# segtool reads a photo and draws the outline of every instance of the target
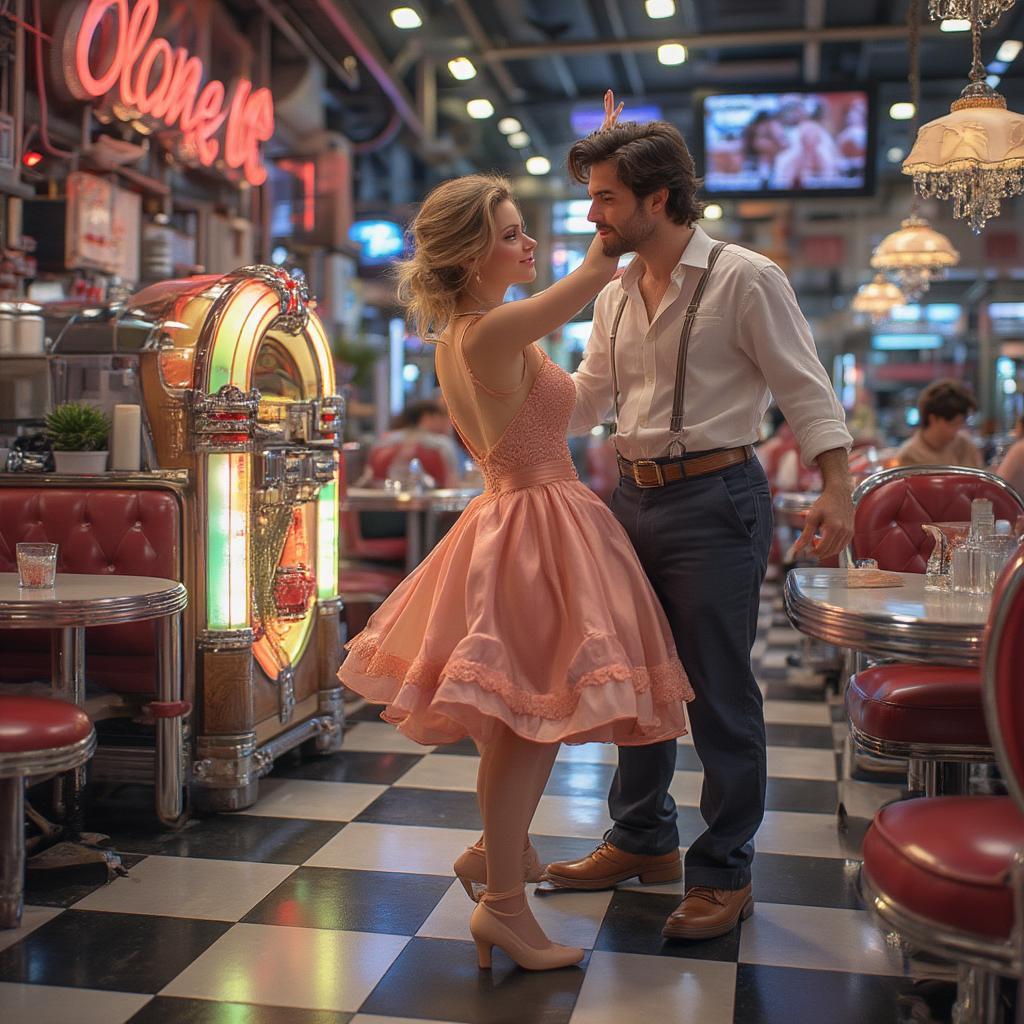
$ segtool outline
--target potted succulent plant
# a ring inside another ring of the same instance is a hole
[[[97,474],[105,471],[108,457],[107,444],[111,426],[109,418],[100,410],[85,403],[66,403],[56,407],[46,418],[45,432],[51,444],[57,473]]]

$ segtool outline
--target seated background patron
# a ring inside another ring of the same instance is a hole
[[[919,425],[916,431],[898,450],[897,458],[899,466],[922,465],[938,465],[983,468],[982,457],[977,447],[964,431],[968,416],[978,407],[971,390],[959,381],[952,379],[940,379],[927,386],[918,398]]]

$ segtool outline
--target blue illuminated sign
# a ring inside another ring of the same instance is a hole
[[[365,264],[379,264],[388,262],[402,255],[405,247],[405,242],[402,228],[397,223],[386,220],[365,220],[353,222],[349,232],[349,238],[361,246],[360,261]]]

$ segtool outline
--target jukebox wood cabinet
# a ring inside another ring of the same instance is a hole
[[[229,274],[163,282],[147,288],[119,306],[75,312],[59,329],[53,344],[53,358],[60,361],[65,397],[89,397],[84,368],[98,356],[134,369],[150,460],[157,469],[186,471],[185,516],[193,557],[183,569],[192,611],[186,624],[185,657],[192,660],[195,699],[189,755],[193,796],[210,810],[241,809],[256,801],[259,780],[279,754],[303,742],[323,754],[340,748],[343,723],[342,693],[335,674],[341,658],[340,605],[337,591],[339,451],[345,407],[336,392],[330,347],[303,281],[276,267],[254,266]]]

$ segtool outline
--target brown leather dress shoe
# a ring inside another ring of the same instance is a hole
[[[618,883],[636,877],[644,884],[650,884],[674,881],[682,877],[682,865],[678,849],[664,855],[648,855],[632,854],[605,841],[591,854],[579,861],[550,863],[547,867],[542,879],[559,887],[581,890],[600,890],[614,887]]]
[[[701,886],[694,886],[688,889],[681,904],[669,917],[662,931],[663,937],[683,939],[708,939],[722,936],[733,930],[740,921],[749,918],[753,912],[752,887],[748,885],[740,890],[718,889]]]

